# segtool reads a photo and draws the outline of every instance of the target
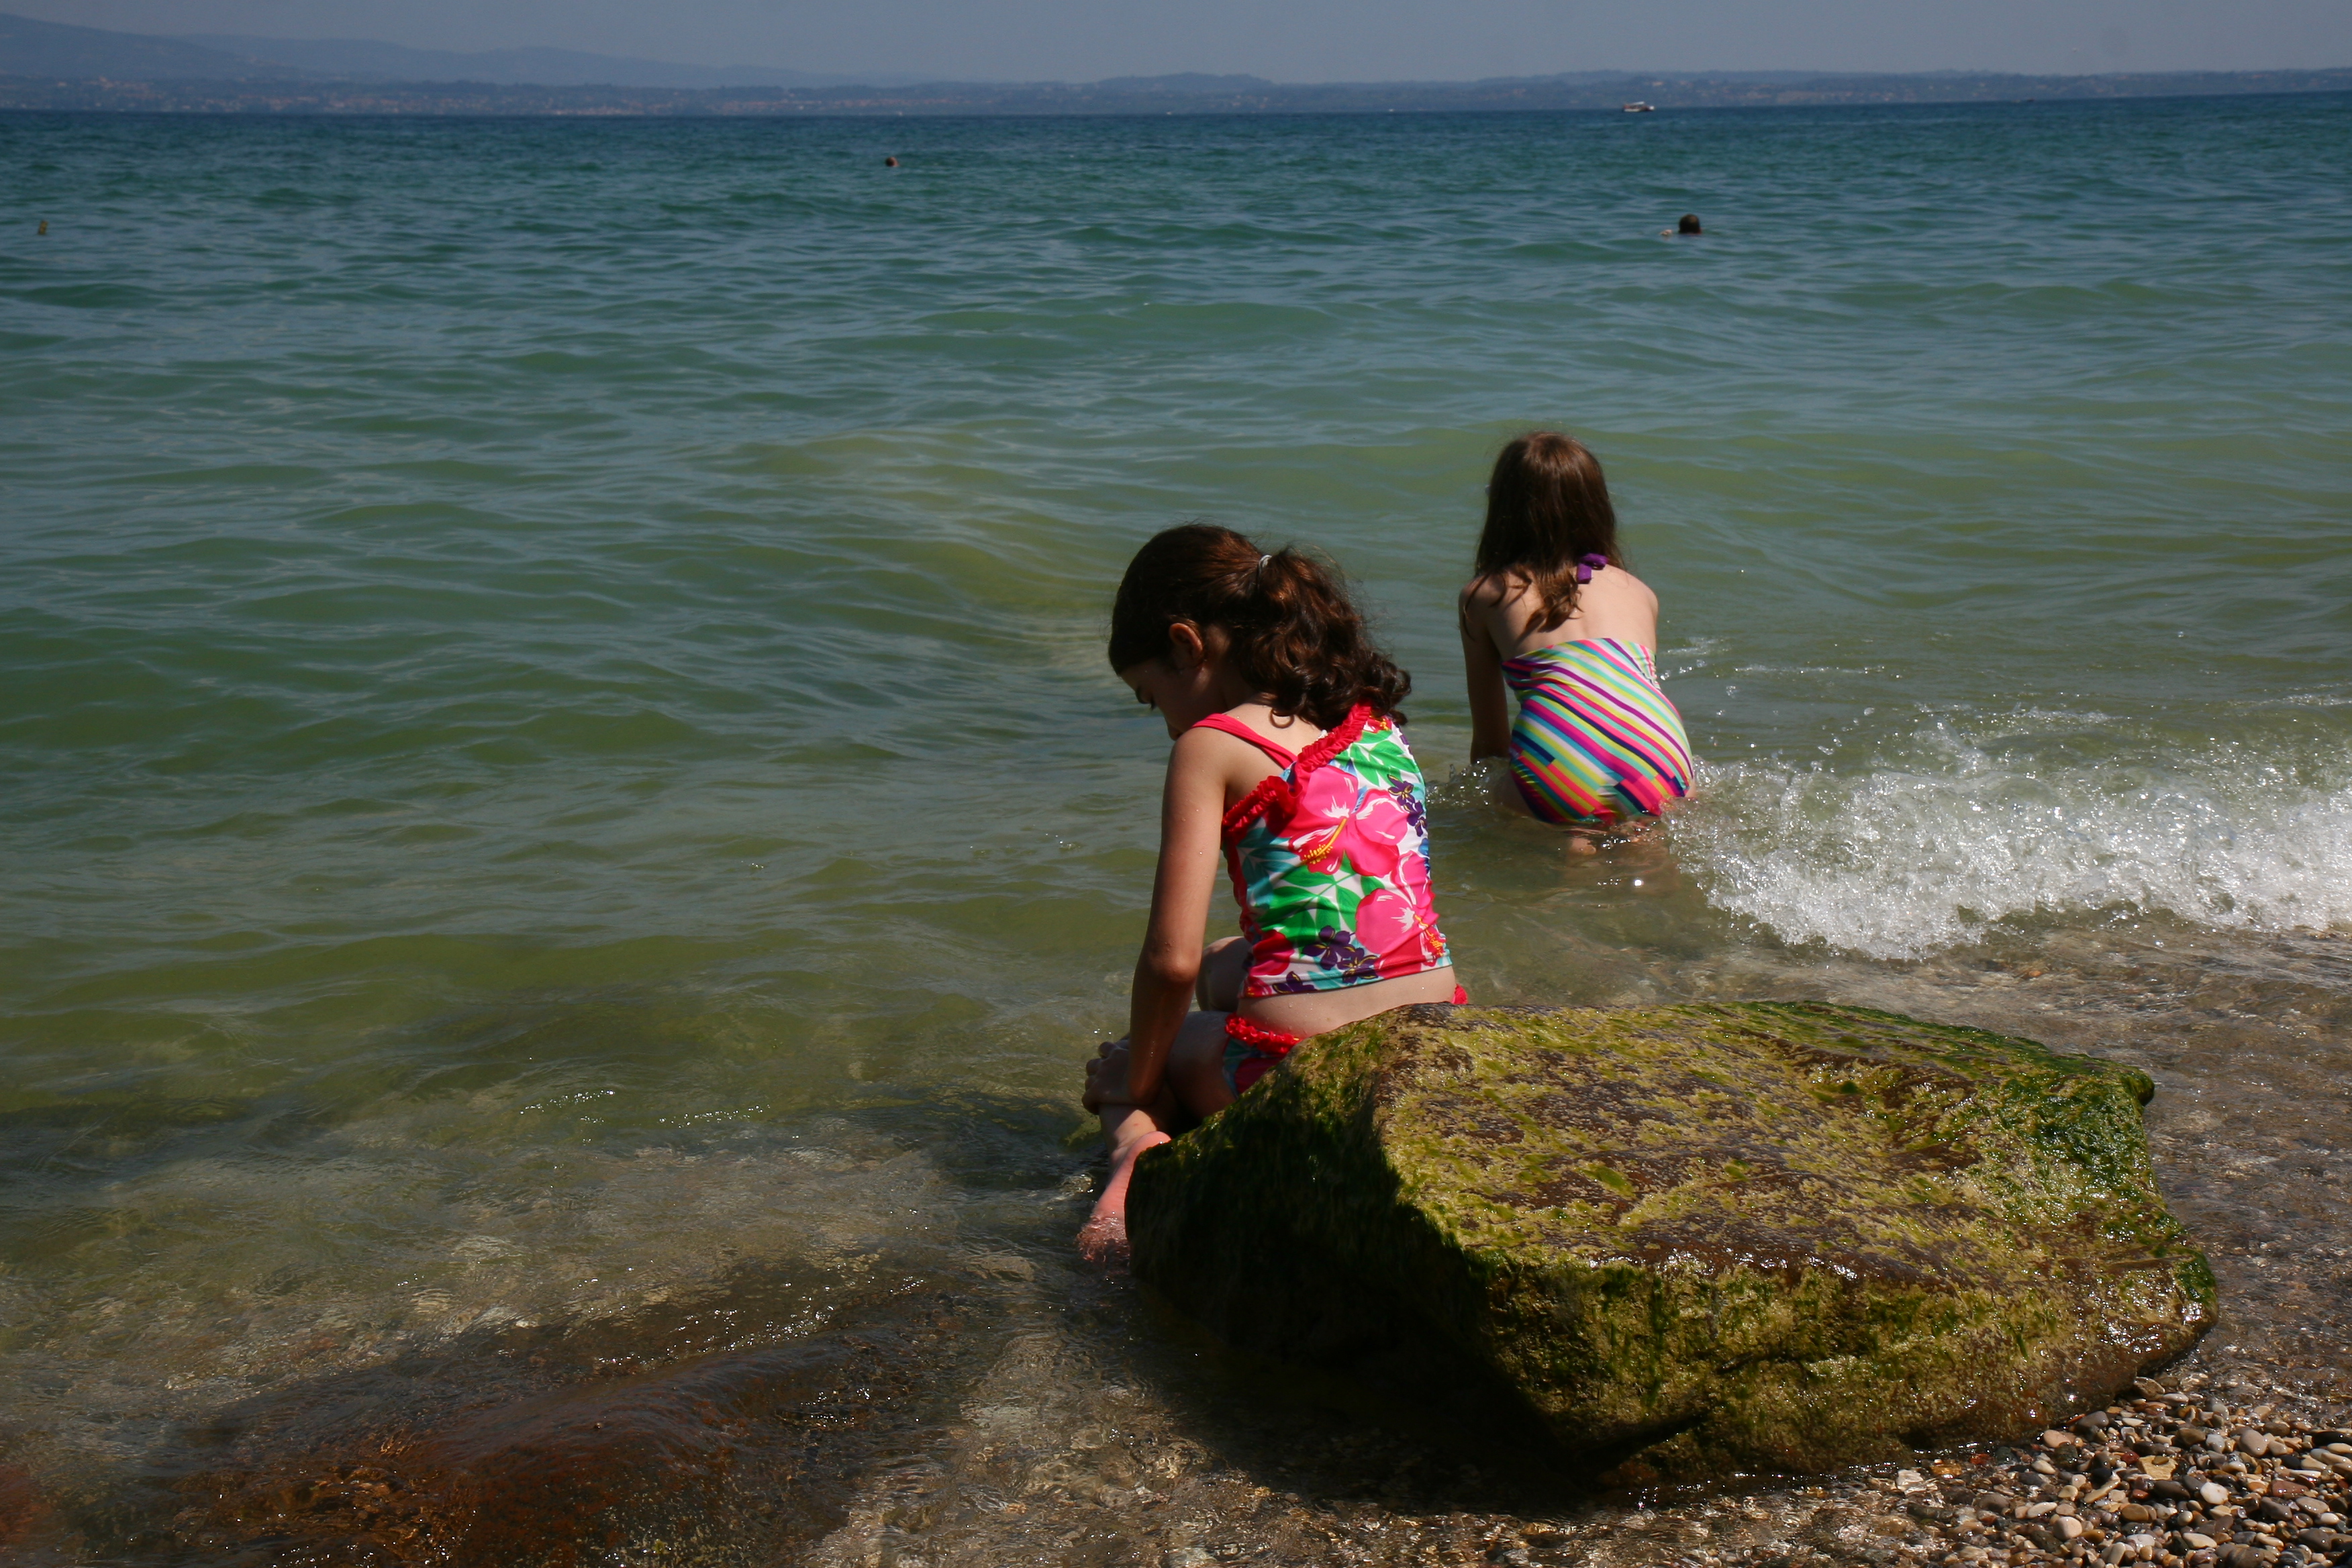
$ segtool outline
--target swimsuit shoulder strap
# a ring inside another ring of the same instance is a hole
[[[1286,772],[1262,778],[1253,791],[1227,812],[1223,821],[1223,833],[1229,847],[1239,834],[1263,816],[1270,816],[1277,825],[1286,820],[1297,806],[1299,792],[1310,775],[1356,743],[1373,721],[1368,707],[1358,703],[1339,728],[1329,731],[1298,753],[1290,753],[1221,714],[1202,721],[1250,740],[1280,763]]]
[[[1280,768],[1287,769],[1293,765],[1297,753],[1264,737],[1241,721],[1228,714],[1217,713],[1202,720],[1192,729],[1212,729],[1234,735],[1255,746],[1263,752]]]

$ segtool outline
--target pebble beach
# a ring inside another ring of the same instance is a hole
[[[1465,1465],[1458,1449],[1418,1446],[1378,1431],[1301,1443],[1297,1433],[1232,1434],[1240,1467],[1219,1466],[1192,1443],[1151,1432],[1151,1423],[1079,1429],[1089,1470],[1114,1448],[1122,1487],[1089,1499],[1065,1470],[1047,1482],[1040,1451],[1001,1440],[939,1492],[911,1487],[896,1500],[904,1512],[833,1539],[815,1561],[842,1564],[887,1561],[918,1521],[940,1563],[979,1564],[986,1556],[962,1549],[967,1530],[1049,1553],[1089,1540],[1117,1561],[1192,1568],[1243,1562],[1463,1568],[1479,1563],[1706,1568],[1825,1568],[1832,1564],[2158,1564],[2160,1568],[2291,1568],[2341,1563],[2352,1550],[2347,1498],[2352,1447],[2341,1408],[2293,1391],[2193,1372],[2142,1381],[2128,1402],[2089,1412],[2026,1447],[1962,1449],[1805,1481],[1676,1493],[1601,1494],[1548,1509],[1517,1494],[1507,1459]],[[966,1497],[985,1473],[1013,1519],[957,1518],[945,1494]],[[1487,1497],[1500,1507],[1427,1508],[1431,1491]],[[1137,1499],[1154,1524],[1145,1549],[1135,1531]]]

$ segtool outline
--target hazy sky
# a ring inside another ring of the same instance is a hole
[[[751,64],[824,71],[919,72],[966,79],[1081,79],[1181,71],[1245,72],[1282,80],[1443,79],[1589,69],[1982,69],[2053,72],[2352,66],[2352,0],[0,0],[0,10],[121,30],[380,38],[420,47],[467,49],[545,45],[698,64]]]

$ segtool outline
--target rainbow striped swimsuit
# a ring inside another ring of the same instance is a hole
[[[1612,637],[1561,642],[1507,660],[1501,666],[1507,684],[1522,701],[1509,741],[1508,763],[1522,796],[1537,818],[1553,823],[1594,825],[1658,813],[1666,802],[1688,795],[1695,771],[1682,720],[1659,683],[1650,649],[1637,643]]]

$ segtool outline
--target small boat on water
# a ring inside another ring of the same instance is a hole
[[[1646,101],[1638,100],[1622,104],[1622,111],[1629,114],[1655,112],[1655,106]]]

